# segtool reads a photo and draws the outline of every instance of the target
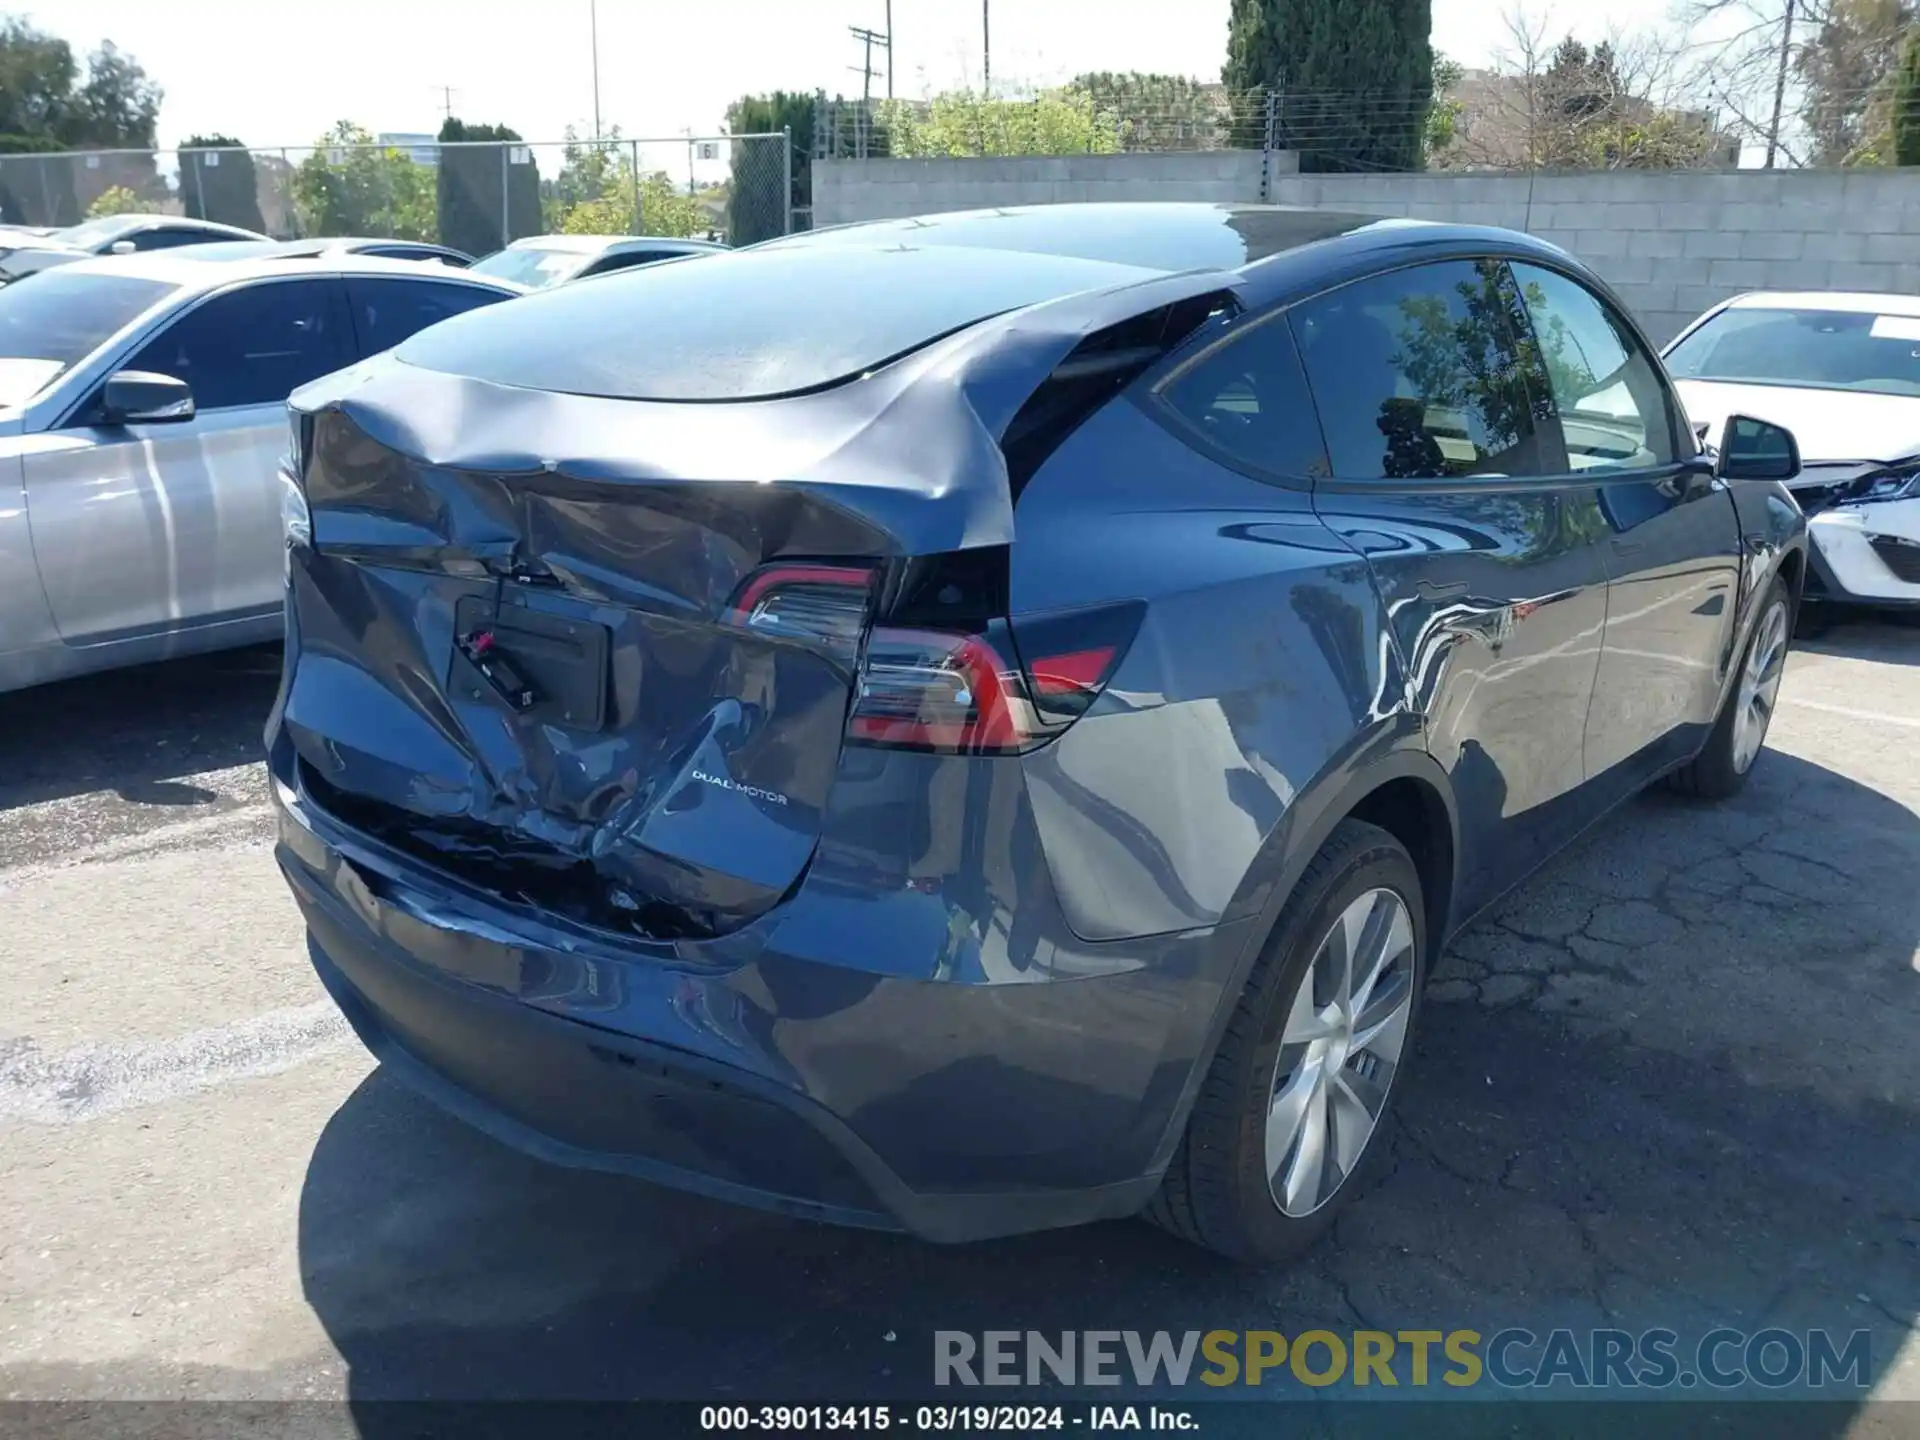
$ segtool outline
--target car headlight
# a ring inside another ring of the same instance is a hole
[[[1920,498],[1920,469],[1901,472],[1892,472],[1876,478],[1862,493],[1852,498],[1859,501],[1884,501]]]

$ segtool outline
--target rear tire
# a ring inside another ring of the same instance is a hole
[[[1323,1235],[1390,1148],[1390,1117],[1412,1049],[1413,1027],[1426,971],[1426,936],[1420,876],[1408,852],[1392,833],[1349,819],[1338,826],[1297,883],[1254,967],[1196,1100],[1184,1135],[1146,1216],[1173,1234],[1238,1261],[1269,1265],[1298,1255]]]
[[[1785,586],[1776,578],[1764,598],[1735,677],[1702,752],[1669,778],[1672,789],[1705,799],[1726,799],[1743,789],[1762,752],[1778,694],[1793,628],[1792,601]]]

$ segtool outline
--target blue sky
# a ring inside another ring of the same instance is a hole
[[[297,6],[274,0],[23,0],[32,20],[85,50],[107,38],[134,54],[168,92],[160,121],[163,145],[196,131],[225,130],[256,146],[305,144],[336,119],[351,118],[373,131],[419,131],[437,128],[446,85],[462,118],[509,123],[530,139],[558,139],[568,124],[591,130],[593,86],[588,0],[328,0]],[[848,25],[883,27],[886,0],[597,0],[601,117],[630,135],[667,137],[716,129],[729,100],[743,92],[775,88],[859,91],[859,52]],[[1158,70],[1216,78],[1224,51],[1228,0],[990,0],[995,79],[1046,81],[1084,70]],[[981,0],[893,0],[899,93],[914,94],[979,80]],[[1469,64],[1485,62],[1503,39],[1498,0],[1434,0],[1436,45]],[[1603,0],[1548,6],[1534,1],[1532,12],[1585,36],[1662,22],[1673,0]]]

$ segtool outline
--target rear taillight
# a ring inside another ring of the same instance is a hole
[[[1092,705],[1117,668],[1138,626],[1143,606],[1128,604],[1023,620],[1010,629],[997,621],[977,634],[879,626],[870,634],[848,731],[850,742],[960,754],[1013,754],[1032,749],[1057,736]]]
[[[744,580],[728,609],[734,623],[765,635],[814,643],[850,667],[857,660],[861,637],[868,620],[875,572],[867,568],[807,563],[767,565]]]
[[[848,739],[868,744],[956,753],[1015,753],[1033,743],[1035,727],[1022,674],[988,637],[925,630],[879,627],[870,636],[849,724]]]

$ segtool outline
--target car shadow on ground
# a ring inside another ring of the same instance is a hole
[[[135,806],[190,807],[215,803],[218,794],[204,786],[184,783],[179,778],[246,764],[261,758],[263,728],[277,688],[280,664],[278,647],[250,648],[126,669],[0,695],[0,811],[106,791]]]
[[[1889,664],[1920,665],[1920,609],[1875,611],[1853,607],[1818,605],[1808,609],[1796,631],[1792,648]]]
[[[607,1176],[550,1169],[470,1131],[376,1070],[332,1117],[313,1152],[300,1204],[300,1256],[305,1295],[346,1363],[363,1432],[385,1433],[396,1414],[373,1402],[403,1398],[926,1399],[937,1330],[1471,1329],[1665,1326],[1694,1341],[1714,1326],[1869,1331],[1875,1377],[1889,1370],[1920,1312],[1919,980],[1911,965],[1920,926],[1920,819],[1906,806],[1820,766],[1775,753],[1740,800],[1717,808],[1650,796],[1613,818],[1467,934],[1436,970],[1388,1171],[1309,1256],[1270,1273],[1236,1269],[1136,1222],[951,1248],[773,1218]],[[1841,1433],[1846,1406],[1813,1413],[1792,1433]],[[1271,1399],[1316,1394],[1288,1381]]]

